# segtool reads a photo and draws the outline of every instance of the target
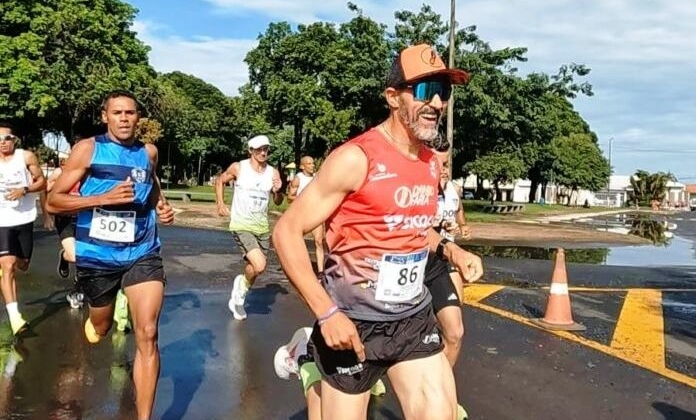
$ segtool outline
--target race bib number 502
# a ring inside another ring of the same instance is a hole
[[[94,208],[89,234],[89,236],[93,238],[112,242],[129,243],[134,242],[135,236],[135,223],[136,215],[134,211],[109,211],[99,208]]]

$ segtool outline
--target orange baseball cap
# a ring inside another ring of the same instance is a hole
[[[470,78],[469,73],[459,69],[448,69],[442,59],[431,45],[424,44],[420,44],[414,46],[408,47],[401,51],[394,61],[387,82],[387,87],[397,87],[423,78],[441,76],[449,81],[453,84],[466,84]]]

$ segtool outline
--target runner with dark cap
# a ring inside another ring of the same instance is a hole
[[[453,419],[456,411],[456,394],[452,370],[443,352],[442,342],[424,282],[427,257],[431,252],[455,266],[466,281],[476,281],[482,274],[481,259],[444,239],[432,229],[436,211],[440,169],[436,158],[427,146],[439,136],[438,127],[454,84],[463,84],[469,79],[463,70],[448,69],[435,51],[426,44],[404,49],[395,59],[384,94],[391,113],[386,121],[343,145],[330,154],[315,178],[279,220],[273,232],[273,242],[283,268],[317,319],[311,338],[314,358],[321,375],[321,416],[323,420],[366,419],[370,387],[386,372],[400,402],[406,419]],[[323,284],[313,272],[303,235],[326,221],[328,253]]]

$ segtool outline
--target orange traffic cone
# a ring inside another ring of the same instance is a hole
[[[550,290],[547,306],[544,318],[540,318],[532,319],[531,322],[546,329],[553,330],[576,331],[585,331],[586,327],[573,321],[569,294],[568,290],[567,275],[564,248],[557,249]]]

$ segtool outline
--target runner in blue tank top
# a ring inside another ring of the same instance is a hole
[[[164,295],[165,274],[161,257],[156,217],[164,224],[171,224],[174,220],[173,211],[162,195],[156,172],[158,154],[155,146],[143,143],[134,137],[139,118],[139,104],[130,92],[118,91],[107,95],[102,106],[102,120],[107,126],[107,133],[81,141],[75,145],[48,198],[48,210],[55,213],[77,212],[76,237],[76,260],[77,278],[89,307],[89,317],[85,324],[85,334],[88,341],[95,344],[107,334],[113,323],[114,302],[118,292],[122,287],[129,302],[136,344],[133,377],[135,384],[137,419],[150,419],[159,372],[158,321]],[[69,194],[70,190],[77,181],[81,183],[79,196]]]

